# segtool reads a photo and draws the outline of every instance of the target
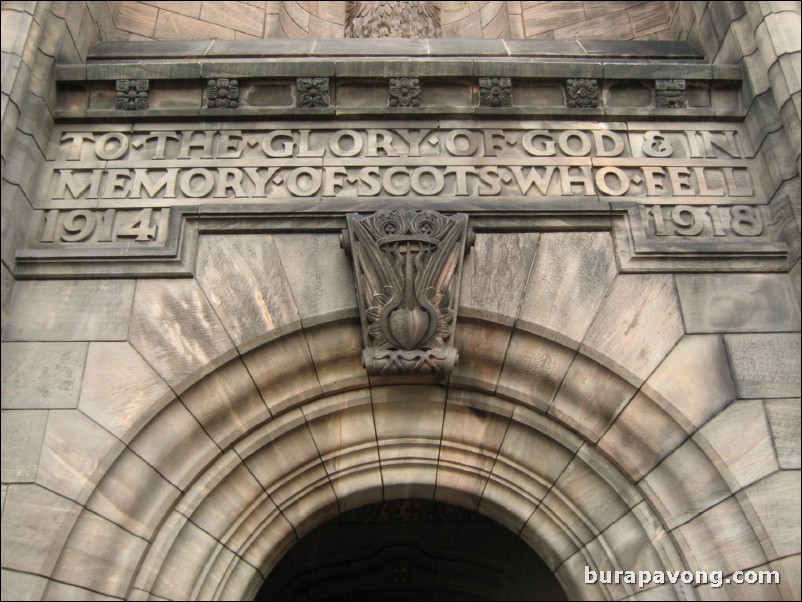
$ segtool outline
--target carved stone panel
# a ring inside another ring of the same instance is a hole
[[[456,364],[458,355],[453,345],[462,261],[470,246],[467,214],[448,216],[430,210],[418,211],[403,209],[380,211],[366,217],[348,213],[347,227],[342,236],[343,247],[353,260],[364,342],[363,363],[369,375],[428,374],[447,378]]]
[[[678,109],[687,107],[686,81],[683,79],[676,79],[674,80],[656,80],[655,85],[655,95],[657,108]]]
[[[566,83],[567,106],[573,108],[596,108],[599,106],[600,90],[596,79],[568,79]]]
[[[239,83],[237,79],[220,78],[218,79],[212,79],[208,80],[206,89],[207,105],[210,108],[228,108],[232,109],[239,106]]]
[[[421,89],[420,80],[417,78],[399,77],[401,78],[391,78],[389,81],[390,88],[389,89],[389,105],[392,107],[416,107],[420,106]]]
[[[493,77],[489,78],[480,78],[479,81],[480,90],[479,101],[480,106],[487,107],[508,107],[512,106],[512,100],[511,89],[512,87],[511,78],[507,77]]]
[[[117,93],[116,104],[116,110],[144,110],[149,108],[149,80],[145,79],[122,79],[116,81],[116,89]]]

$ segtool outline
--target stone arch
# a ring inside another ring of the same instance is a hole
[[[629,455],[645,442],[628,429],[646,416],[662,425],[692,421],[681,412],[681,387],[673,392],[660,384],[660,369],[635,393],[632,373],[597,349],[574,350],[556,337],[514,326],[510,338],[520,337],[523,357],[535,357],[543,344],[554,354],[567,353],[599,384],[598,399],[611,387],[633,387],[627,406],[615,410],[619,420],[637,403],[643,408],[634,420],[604,430],[602,435],[580,423],[570,403],[542,407],[547,380],[506,348],[503,367],[527,375],[533,385],[529,390],[491,384],[480,377],[455,378],[448,384],[367,381],[357,364],[332,356],[342,387],[284,396],[221,449],[193,448],[193,441],[170,440],[171,424],[192,417],[180,399],[168,401],[130,437],[128,448],[108,463],[72,531],[53,575],[54,581],[73,582],[93,591],[133,598],[245,598],[254,594],[271,567],[300,536],[341,511],[384,499],[417,497],[448,502],[487,515],[523,538],[552,567],[570,598],[622,599],[637,592],[627,585],[585,585],[582,581],[585,564],[598,571],[621,568],[674,570],[735,567],[745,553],[760,557],[752,526],[727,486],[733,478],[707,441],[684,437],[667,453],[636,462]],[[508,324],[475,318],[463,320],[461,347],[485,348],[484,364],[493,365],[491,339],[511,329]],[[721,538],[704,519],[700,528],[683,531],[683,524],[710,509],[736,522],[727,528],[740,534],[738,550],[707,546]],[[683,361],[713,363],[719,350],[708,337],[686,337],[678,343]],[[232,395],[205,420],[205,428],[226,417],[247,394],[246,374],[232,376]],[[287,363],[271,374],[277,383],[302,380],[323,365],[301,367]],[[304,333],[299,328],[250,351],[269,358]],[[566,375],[561,385],[576,403],[597,404],[580,378],[573,384]],[[103,555],[110,572],[74,574],[86,554]],[[670,598],[696,598],[693,588],[679,584],[652,593]],[[350,317],[316,325],[345,335],[356,326]],[[201,388],[227,371],[231,363],[216,359],[218,366],[194,383]],[[673,347],[660,364],[671,366]],[[677,463],[670,459],[687,445]]]

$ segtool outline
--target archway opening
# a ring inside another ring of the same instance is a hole
[[[370,504],[345,513],[321,525],[302,538],[275,567],[256,596],[257,600],[567,600],[563,590],[545,563],[518,537],[493,521],[477,513],[445,503],[407,499]]]

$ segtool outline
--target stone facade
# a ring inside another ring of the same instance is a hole
[[[542,558],[571,599],[800,599],[800,10],[798,2],[439,2],[443,39],[343,40],[344,2],[198,2],[3,2],[2,171],[2,599],[243,599],[254,596],[272,569],[300,537],[340,514],[382,500],[421,498],[474,510],[516,534]],[[595,570],[720,571],[727,583],[584,583],[585,566]],[[739,571],[773,571],[780,583],[735,584]],[[397,371],[362,363],[368,347],[375,358],[394,353]],[[368,238],[352,230],[368,214],[382,218]],[[437,224],[464,215],[458,242]],[[429,353],[448,354],[448,370],[428,360]]]

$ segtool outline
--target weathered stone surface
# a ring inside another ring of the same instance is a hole
[[[541,415],[522,407],[517,407],[514,413],[483,495],[479,511],[516,533],[520,530],[568,464],[579,445],[579,440],[574,434],[568,434]]]
[[[800,555],[796,555],[774,561],[769,565],[771,569],[779,572],[781,576],[781,580],[779,587],[784,599],[799,599],[802,581],[800,573],[802,572],[800,568]]]
[[[200,238],[198,254],[198,281],[217,314],[241,353],[299,326],[299,316],[271,235],[228,235],[223,236],[205,236]]]
[[[55,580],[80,586],[109,596],[124,597],[134,570],[146,548],[147,542],[129,533],[118,526],[95,514],[84,511],[79,518],[64,549],[64,554],[53,574]]]
[[[581,541],[586,543],[628,512],[629,507],[616,490],[589,465],[577,456],[571,460],[541,503],[563,521],[568,529]]]
[[[712,571],[720,570],[727,574],[767,562],[759,541],[736,499],[732,496],[672,532],[685,557],[690,569]]]
[[[498,394],[518,400],[542,411],[547,411],[573,359],[575,352],[569,348],[545,338],[530,333],[523,330],[514,330],[506,354],[496,390]]]
[[[484,321],[460,317],[457,322],[455,344],[459,354],[459,360],[450,378],[451,383],[487,390],[494,390],[498,381],[511,334],[511,329]]]
[[[356,387],[367,386],[368,378],[361,361],[362,343],[361,325],[357,319],[350,320],[324,324],[304,329],[306,339],[320,386],[324,392],[333,392]]]
[[[615,261],[611,236],[607,233],[550,233],[541,235],[529,282],[522,301],[519,321],[524,328],[556,340],[574,349],[578,347],[598,310],[616,273]]]
[[[77,410],[51,410],[43,443],[39,469],[36,482],[81,504],[84,503],[105,471],[123,449],[122,443],[96,423]]]
[[[274,235],[273,239],[302,322],[305,327],[314,325],[323,320],[356,316],[358,312],[354,290],[353,272],[347,255],[340,249],[339,236],[335,234],[294,234],[292,235]]]
[[[124,340],[128,334],[129,321],[134,291],[134,282],[125,280],[73,280],[69,281],[17,281],[9,315],[9,322],[3,334],[5,341],[41,340],[58,341],[113,340]]]
[[[2,417],[2,483],[11,483],[34,482],[37,473],[48,412],[40,410],[25,411],[21,410],[4,410],[0,413]]]
[[[598,446],[610,459],[624,470],[633,480],[637,481],[649,472],[661,460],[681,444],[687,437],[687,433],[657,404],[642,392],[638,392],[620,413],[614,422],[598,442]]]
[[[439,454],[435,500],[474,508],[478,507],[484,488],[510,420],[511,408],[501,404],[495,399],[477,392],[458,390],[451,390],[448,395]]]
[[[309,347],[302,331],[278,339],[250,352],[243,356],[243,360],[269,410],[274,416],[302,402],[320,395],[322,391],[315,370]]]
[[[642,390],[653,399],[681,426],[690,434],[722,408],[735,398],[735,391],[723,343],[720,336],[693,335],[684,337],[676,346],[643,386]]]
[[[276,511],[276,507],[244,464],[240,463],[236,466],[207,492],[201,504],[189,517],[192,522],[217,539],[225,542],[235,550],[244,544],[253,534],[238,533],[240,523],[248,520],[249,514],[259,505],[259,514],[264,518]]]
[[[797,469],[801,468],[800,455],[800,440],[800,399],[778,399],[765,401],[767,419],[771,432],[779,467],[783,469]]]
[[[167,404],[175,398],[174,393],[129,343],[104,343],[90,343],[82,384],[79,409],[121,440],[128,443],[141,428]]]
[[[87,351],[87,343],[2,343],[2,408],[7,409],[62,408],[76,407],[81,387],[81,378]]]
[[[0,590],[3,600],[41,600],[48,581],[46,578],[37,575],[11,570],[2,569],[0,572]]]
[[[336,495],[341,512],[364,505],[383,500],[382,480],[370,392],[366,389],[334,395],[303,407],[304,415]]]
[[[770,398],[793,397],[799,395],[800,389],[800,338],[797,332],[777,334],[735,334],[725,335],[724,339],[731,363],[738,396],[744,398]]]
[[[477,234],[475,243],[464,261],[460,295],[460,315],[490,320],[512,325],[517,317],[524,289],[538,242],[538,234],[533,233],[503,234]]]
[[[677,288],[687,333],[723,332],[765,332],[798,330],[800,325],[799,308],[789,279],[786,275],[764,274],[695,274],[676,276]]]
[[[233,342],[197,284],[186,280],[144,280],[138,282],[131,322],[130,342],[150,365],[171,387],[175,392],[180,393],[197,379],[233,357],[236,352]]]
[[[688,440],[664,460],[642,480],[641,487],[645,494],[662,518],[668,528],[672,529],[686,522],[731,495],[731,490],[716,467],[693,440]]]
[[[50,575],[62,551],[61,548],[71,531],[81,509],[79,505],[57,494],[36,485],[9,485],[2,514],[2,531],[3,535],[2,556],[2,567],[42,575]]]
[[[88,509],[99,514],[130,532],[149,540],[160,524],[165,515],[178,498],[180,491],[132,451],[126,449],[115,460],[93,492],[86,505]]]
[[[740,492],[737,496],[745,513],[749,517],[762,544],[768,559],[772,560],[800,553],[802,542],[798,517],[800,505],[800,471],[779,471],[757,482]]]
[[[763,404],[759,399],[747,401],[735,401],[708,422],[694,435],[694,439],[716,466],[734,492],[779,469],[772,444],[772,438]]]
[[[260,423],[269,419],[270,414],[256,386],[243,362],[238,358],[219,368],[182,393],[180,397],[182,402],[222,450],[231,443]]]
[[[249,469],[295,529],[303,532],[302,527],[308,528],[309,521],[320,513],[324,516],[336,515],[336,497],[332,488],[313,439],[300,409],[292,409],[272,420],[235,445],[235,449]]]
[[[47,584],[47,597],[42,599],[53,600],[96,601],[109,600],[124,600],[125,598],[111,596],[92,591],[88,589],[51,580]]]
[[[220,450],[183,405],[177,402],[173,402],[165,407],[156,417],[147,424],[129,444],[130,448],[178,488],[182,490],[196,478],[198,472],[216,456],[220,454]]]
[[[548,413],[593,441],[598,440],[607,429],[627,402],[635,395],[637,389],[605,367],[579,353],[574,359],[552,403]]]
[[[637,386],[645,381],[683,334],[682,317],[671,277],[663,275],[621,275],[615,279],[605,300],[583,340],[580,350],[602,364],[617,372]]]
[[[444,419],[446,390],[442,387],[419,385],[400,386],[394,387],[372,387],[374,417],[386,499],[402,499],[406,497],[417,497],[432,498],[435,489],[440,442]]]

